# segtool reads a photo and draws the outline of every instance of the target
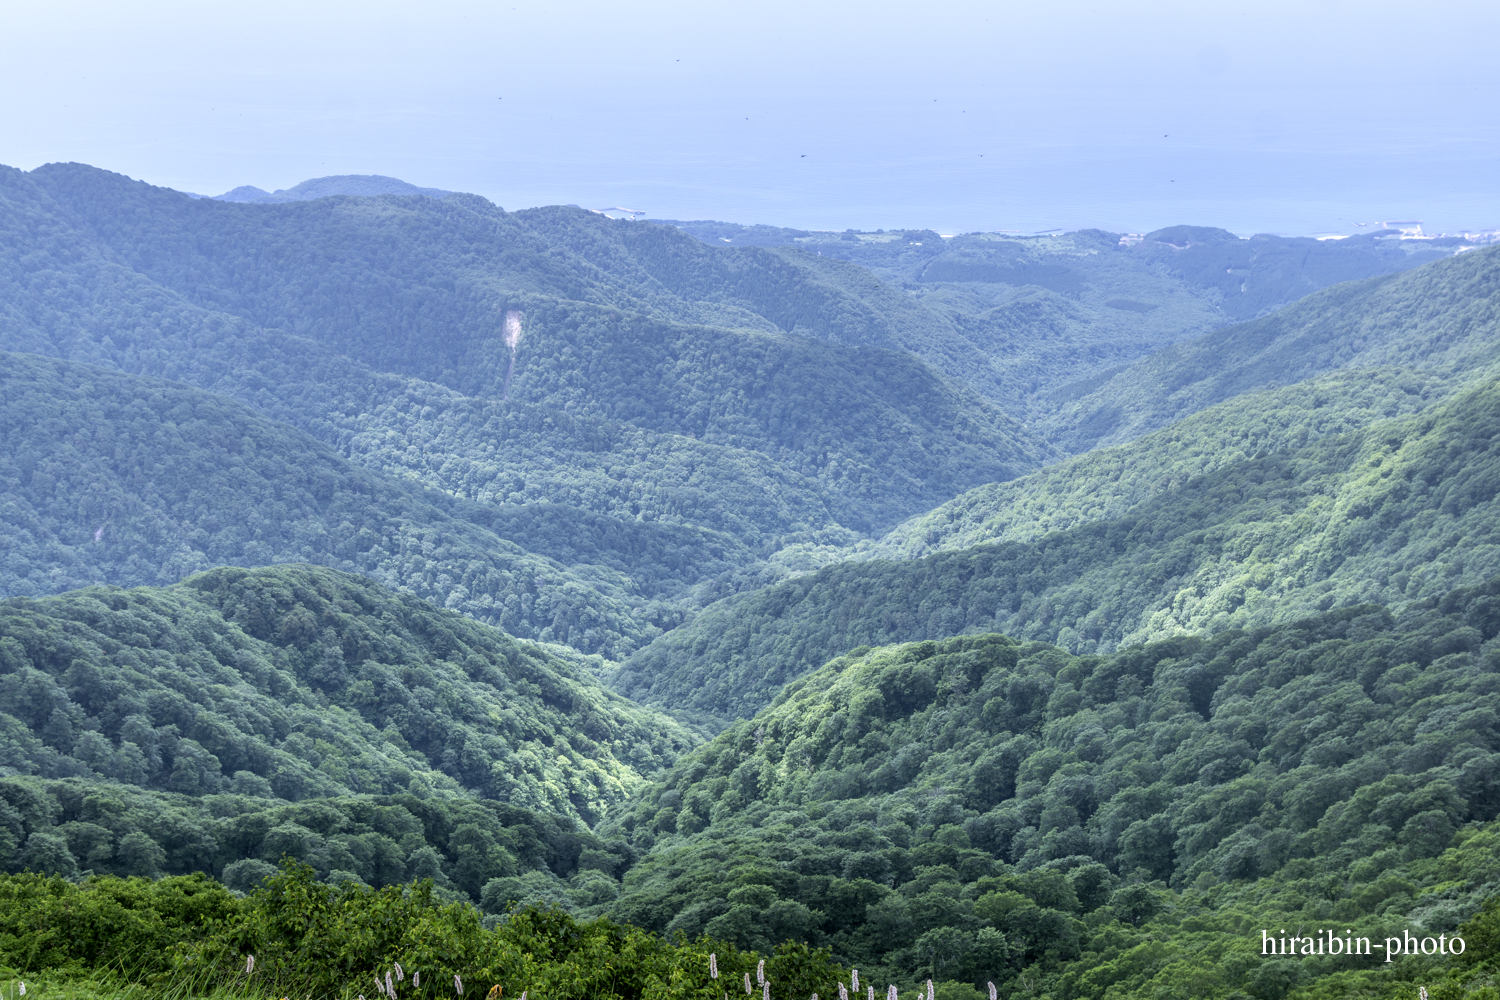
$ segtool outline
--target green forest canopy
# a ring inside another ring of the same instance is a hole
[[[1039,494],[1059,503],[1044,512],[1070,526],[1036,537],[937,552],[915,560],[846,562],[755,592],[726,598],[625,661],[611,683],[634,698],[743,719],[769,702],[779,688],[849,648],[991,630],[1056,643],[1077,652],[1104,652],[1140,641],[1290,620],[1311,611],[1368,602],[1390,603],[1439,595],[1458,583],[1479,583],[1500,571],[1497,499],[1500,494],[1500,383],[1490,383],[1417,413],[1275,452],[1255,454],[1160,489],[1112,517],[1091,521],[1087,508],[1112,492],[1123,467],[1113,459],[1075,461],[1076,485],[1041,477]],[[1169,433],[1149,443],[1167,459],[1182,452],[1181,437]]]
[[[1241,393],[1299,382],[1331,370],[1399,366],[1462,382],[1492,377],[1497,357],[1495,329],[1500,316],[1500,250],[1489,247],[1403,273],[1332,286],[1261,319],[1231,327],[1168,348],[1128,366],[1101,383],[1084,385],[1061,400],[1057,412],[1042,419],[1045,434],[1056,446],[1072,452],[1123,442]]]
[[[637,785],[699,739],[669,718],[604,690],[590,674],[544,649],[363,578],[310,565],[257,570],[217,569],[168,588],[93,588],[35,601],[19,597],[0,603],[0,656],[4,673],[5,764],[12,774],[115,780],[127,785],[201,795],[238,789],[292,801],[331,795],[412,793],[478,796],[594,822]]]
[[[1000,982],[1008,995],[1145,996],[1169,984],[1172,996],[1269,996],[1358,964],[1333,960],[1279,966],[1259,960],[1256,927],[1339,925],[1382,937],[1403,926],[1451,931],[1500,885],[1500,583],[1499,579],[1391,611],[1375,605],[1339,609],[1277,626],[1162,641],[1101,656],[1074,656],[1043,643],[980,635],[853,651],[785,688],[772,706],[687,755],[599,829],[646,853],[607,912],[644,927],[726,938],[756,948],[789,936],[823,944],[879,982],[923,978]]]
[[[279,976],[300,975],[332,988],[358,971],[334,943],[368,912],[389,914],[380,963],[410,955],[438,919],[471,929],[446,962],[499,946],[536,917],[511,917],[491,943],[473,916],[438,905],[467,898],[493,914],[519,899],[628,922],[621,930],[548,916],[566,941],[601,933],[613,949],[640,929],[704,934],[730,970],[746,968],[740,949],[765,950],[788,936],[806,943],[783,954],[812,979],[797,987],[825,989],[833,966],[805,949],[820,946],[876,984],[936,981],[947,1000],[977,1000],[986,981],[1010,998],[1315,997],[1344,990],[1393,999],[1415,981],[1443,987],[1454,1000],[1493,981],[1493,956],[1405,961],[1393,968],[1340,958],[1266,961],[1259,953],[1259,927],[1334,925],[1378,941],[1407,927],[1487,941],[1500,914],[1476,913],[1500,885],[1500,579],[1390,611],[1374,604],[1317,614],[1292,623],[1079,657],[1039,642],[984,635],[853,651],[785,690],[773,706],[676,758],[589,833],[570,819],[448,793],[346,795],[287,802],[248,773],[227,790],[151,790],[120,776],[0,779],[0,837],[13,845],[8,866],[136,874],[209,869],[237,888],[253,889],[282,854],[307,862],[240,903],[185,884],[98,883],[95,921],[124,919],[114,898],[183,915],[182,892],[197,893],[245,950],[266,956]],[[323,569],[294,568],[196,577],[212,608],[242,607],[265,587],[373,586]],[[0,922],[31,934],[32,918],[74,889],[25,879],[0,883]],[[456,639],[483,652],[481,627],[452,614],[409,611],[407,629],[418,649]],[[289,927],[330,919],[325,958],[295,972],[281,962]],[[49,945],[46,962],[76,971],[88,937],[75,946]],[[432,879],[431,895],[369,894],[412,876]],[[156,931],[221,945],[172,922]],[[62,610],[66,598],[3,605]],[[52,716],[41,733],[55,742],[63,726]],[[342,897],[311,879],[345,883]],[[297,624],[283,599],[281,630]],[[11,733],[38,724],[9,716]],[[206,962],[227,976],[234,960]],[[552,981],[558,996],[582,988]],[[328,753],[328,739],[302,753]]]
[[[0,347],[182,382],[234,398],[307,432],[355,463],[477,502],[525,550],[566,560],[612,601],[611,571],[639,577],[643,592],[692,604],[699,584],[716,594],[785,575],[776,565],[756,562],[788,545],[840,544],[924,510],[968,487],[1036,468],[1048,451],[997,407],[935,372],[886,335],[865,334],[907,298],[864,275],[859,294],[876,295],[878,308],[799,266],[718,253],[683,234],[624,226],[571,209],[520,217],[473,198],[340,198],[266,206],[204,202],[76,165],[0,174],[7,238],[0,242]],[[717,281],[778,310],[798,298],[787,328],[758,314],[690,297]],[[655,623],[609,623],[618,637],[569,638],[587,650],[624,656]],[[438,603],[474,598],[456,555],[433,574]],[[513,360],[501,334],[505,314],[521,313],[523,333]],[[544,523],[516,508],[546,503]],[[85,581],[59,578],[53,592]],[[659,624],[661,608],[638,617]]]
[[[981,1000],[987,982],[1010,1000],[1404,996],[1420,980],[1445,1000],[1495,1000],[1493,953],[1370,969],[1352,961],[1265,961],[1256,927],[1343,925],[1379,937],[1406,927],[1500,944],[1500,818],[1495,442],[1500,440],[1500,383],[1493,382],[1494,251],[1321,292],[1292,308],[1117,368],[1161,347],[1338,279],[1398,271],[1455,249],[1371,240],[1325,248],[1180,226],[1129,248],[1097,230],[1033,240],[843,233],[742,252],[564,207],[509,214],[474,196],[334,198],[261,206],[195,200],[75,164],[0,173],[0,418],[0,523],[6,551],[0,602],[0,868],[0,963],[116,985],[244,987],[244,955],[262,955],[263,989],[335,994],[404,956],[552,996],[719,998],[705,955],[740,977],[767,951],[777,1000],[833,995],[842,962],[907,992],[932,978],[940,1000]],[[1065,453],[1162,428],[1132,444],[1020,476]],[[728,729],[712,740],[662,710]]]

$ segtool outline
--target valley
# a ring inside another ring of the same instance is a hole
[[[480,197],[356,175],[201,199],[78,163],[0,170],[0,884],[0,965],[98,988],[237,990],[252,952],[277,993],[336,996],[396,953],[542,997],[711,997],[766,964],[779,996],[832,995],[853,969],[878,989],[932,982],[932,1000],[1306,1000],[1405,997],[1421,981],[1441,1000],[1494,1000],[1500,932],[1500,248],[1376,233],[1332,242],[1176,225],[1127,242],[1115,233],[818,232],[713,222],[628,221],[567,205],[508,211]],[[1256,929],[1334,927],[1377,940],[1411,929],[1473,941],[1467,955],[1363,964],[1349,956],[1265,962]]]

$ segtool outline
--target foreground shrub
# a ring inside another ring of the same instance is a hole
[[[159,879],[103,877],[72,884],[60,877],[26,873],[0,877],[0,963],[26,972],[103,973],[129,980],[157,979],[172,969],[176,953],[208,936],[221,934],[242,906],[229,891],[203,874]]]
[[[234,920],[215,925],[214,932],[178,956],[179,980],[219,986],[242,985],[295,996],[374,995],[375,983],[400,964],[399,997],[454,997],[456,975],[463,985],[462,996],[484,996],[493,985],[501,985],[508,997],[530,996],[552,1000],[717,1000],[749,971],[753,979],[760,955],[707,941],[674,941],[605,919],[581,922],[556,909],[529,908],[510,913],[493,929],[484,928],[479,911],[468,904],[439,901],[430,882],[375,889],[351,881],[335,887],[318,882],[312,869],[290,862],[241,903]],[[830,996],[844,976],[826,951],[787,942],[765,961],[776,998],[802,998],[816,991]],[[720,982],[709,978],[709,953],[717,953]],[[254,955],[254,972],[246,973],[247,959]]]

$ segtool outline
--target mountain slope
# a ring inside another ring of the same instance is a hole
[[[1276,622],[1328,607],[1433,596],[1460,582],[1479,582],[1499,572],[1500,384],[1489,383],[1425,411],[1273,454],[1253,455],[1167,489],[1112,519],[1089,521],[1030,540],[983,545],[907,561],[846,563],[719,603],[629,658],[611,683],[636,699],[746,718],[771,699],[777,689],[850,647],[996,630],[1085,652],[1104,652],[1132,642]]]
[[[728,938],[744,946],[790,935],[824,945],[876,982],[934,979],[999,984],[1003,995],[1150,996],[1155,974],[1184,962],[1198,997],[1262,989],[1257,928],[1330,921],[1376,939],[1401,925],[1451,930],[1500,885],[1494,821],[1500,808],[1498,581],[1413,604],[1397,616],[1378,606],[1347,608],[1268,628],[1165,641],[1104,656],[1075,657],[1044,644],[986,634],[851,652],[785,689],[773,705],[685,757],[603,826],[646,852],[608,912],[645,927]],[[1344,967],[1314,960],[1291,977],[1310,979]]]
[[[1355,368],[1334,372],[1279,389],[1253,390],[1194,414],[1125,445],[1091,451],[1017,480],[978,487],[927,513],[903,523],[875,543],[859,546],[858,558],[910,558],[992,542],[1030,540],[1087,523],[1121,517],[1143,503],[1200,476],[1261,456],[1304,446],[1329,437],[1360,431],[1378,421],[1418,413],[1454,394],[1459,381],[1405,368]]]
[[[697,741],[669,719],[611,694],[565,661],[486,626],[364,579],[324,568],[299,565],[258,570],[218,569],[164,589],[93,588],[35,601],[17,597],[0,603],[5,766],[13,773],[53,778],[72,776],[195,795],[238,789],[284,799],[399,791],[488,798],[593,822],[650,774]]]
[[[727,223],[656,220],[656,224],[678,228],[707,243],[764,247],[793,246],[855,262],[894,283],[917,282],[967,286],[972,294],[1029,286],[1087,299],[1086,290],[1113,291],[1111,283],[1153,289],[1171,298],[1189,289],[1199,292],[1217,313],[1232,321],[1254,319],[1329,285],[1412,269],[1453,255],[1458,248],[1476,245],[1462,238],[1404,239],[1392,229],[1336,240],[1257,234],[1247,239],[1214,227],[1178,225],[1131,240],[1097,230],[1024,236],[1000,233],[971,233],[944,237],[930,231],[820,232]],[[1162,308],[1165,303],[1148,295],[1147,301],[1117,299],[1107,308],[1144,315]],[[1151,273],[1170,277],[1171,283],[1151,283]]]
[[[265,206],[198,201],[74,164],[3,176],[13,252],[0,271],[7,281],[2,346],[172,378],[229,393],[338,445],[348,433],[392,431],[420,440],[403,468],[453,492],[472,485],[419,453],[449,416],[446,403],[474,397],[502,415],[519,405],[541,406],[565,423],[615,421],[641,432],[694,439],[671,448],[737,466],[760,464],[835,515],[780,520],[775,531],[885,527],[972,485],[1032,468],[1046,452],[1000,412],[907,355],[789,336],[770,320],[673,295],[641,268],[599,267],[568,245],[478,198],[338,198]],[[672,482],[685,477],[669,463],[640,461],[639,448],[606,424],[608,459],[593,446],[592,495],[631,495],[640,479]],[[546,448],[546,434],[523,434],[506,493],[536,477],[567,476],[556,462],[528,467]],[[576,210],[555,209],[569,225],[617,250],[629,226]],[[370,425],[367,414],[400,408],[407,393],[426,402],[394,427]],[[714,252],[685,235],[652,228],[658,239],[673,240],[715,263]],[[514,359],[505,338],[507,312],[520,314]],[[629,515],[677,519],[677,512],[647,503]],[[748,502],[739,516],[765,520],[763,506]]]
[[[1065,402],[1045,423],[1051,439],[1070,452],[1126,441],[1245,391],[1295,383],[1330,370],[1359,367],[1394,366],[1418,368],[1443,377],[1477,377],[1500,360],[1500,248],[1477,250],[1406,273],[1333,286],[1270,316],[1171,347],[1132,365],[1099,386],[1084,386],[1085,394]]]
[[[274,203],[305,200],[341,195],[374,196],[389,194],[406,196],[419,195],[440,198],[452,193],[444,190],[418,187],[395,178],[377,175],[336,175],[306,180],[290,188],[270,192],[248,185],[243,185],[216,197],[215,200],[245,203]]]
[[[8,430],[0,450],[0,528],[6,541],[0,593],[38,596],[96,583],[130,586],[168,584],[216,565],[313,561],[370,576],[526,637],[570,643],[585,651],[618,656],[676,623],[680,613],[642,596],[621,571],[585,563],[593,552],[571,552],[582,565],[573,570],[498,536],[494,526],[515,537],[543,536],[534,523],[493,524],[497,511],[462,502],[404,479],[387,480],[352,464],[301,431],[268,420],[232,400],[182,386],[34,356],[0,354],[0,418]],[[686,538],[688,552],[707,557],[703,547]],[[661,544],[656,559],[671,559],[671,545]]]
[[[714,223],[661,223],[677,227],[715,245],[798,248],[803,259],[834,257],[852,262],[908,293],[912,303],[945,319],[989,365],[982,377],[985,391],[1014,413],[1050,426],[1056,412],[1140,358],[1233,322],[1254,319],[1329,285],[1417,268],[1474,246],[1462,240],[1404,240],[1392,231],[1333,241],[1258,235],[1246,240],[1210,227],[1177,226],[1131,242],[1097,230],[1035,236],[976,233],[945,237],[929,231],[818,233]]]

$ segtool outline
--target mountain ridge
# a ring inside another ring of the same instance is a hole
[[[772,699],[776,690],[849,648],[991,630],[1056,643],[1075,652],[1108,652],[1119,645],[1273,622],[1326,607],[1424,597],[1463,578],[1478,582],[1500,571],[1494,505],[1500,494],[1500,467],[1493,454],[1500,432],[1500,382],[1488,382],[1417,412],[1277,452],[1253,455],[1162,491],[1112,519],[1090,520],[1027,540],[983,544],[907,560],[834,563],[812,574],[724,599],[624,661],[610,683],[638,700],[688,706],[727,717],[748,717]]]
[[[242,185],[220,195],[212,196],[213,200],[257,204],[272,204],[336,196],[370,197],[384,195],[442,197],[455,193],[441,189],[420,187],[396,178],[379,175],[331,175],[306,180],[290,188],[268,192],[250,185]]]

